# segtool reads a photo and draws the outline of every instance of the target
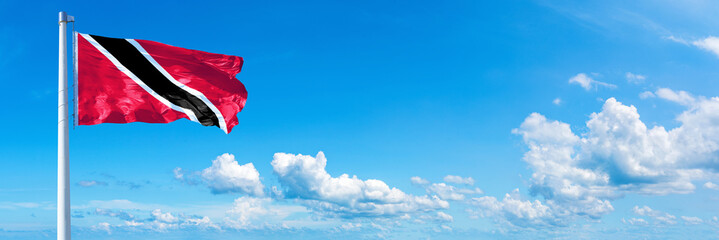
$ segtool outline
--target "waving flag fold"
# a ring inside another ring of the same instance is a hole
[[[183,118],[200,123],[205,126],[217,126],[228,134],[238,122],[237,115],[244,107],[247,96],[247,92],[243,84],[234,77],[240,72],[243,62],[242,57],[210,53],[176,47],[156,42],[143,40],[111,38],[86,34],[76,33],[77,109],[77,125],[93,125],[103,123],[128,123],[132,122],[167,123]]]

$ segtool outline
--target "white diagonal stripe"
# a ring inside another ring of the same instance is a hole
[[[87,34],[79,34],[87,40],[106,57],[122,72],[124,73],[137,84],[159,101],[176,111],[185,113],[192,121],[199,122],[193,111],[189,109],[183,108],[174,104],[170,102],[166,99],[162,97],[154,91],[136,76],[123,65],[111,54],[103,47],[91,36]]]
[[[125,39],[129,42],[158,70],[168,79],[174,84],[180,88],[188,92],[198,98],[202,100],[213,112],[216,116],[218,120],[219,126],[226,134],[227,132],[226,123],[223,116],[213,103],[208,99],[200,92],[178,81],[172,76],[158,63],[155,60],[138,42],[133,39]]]

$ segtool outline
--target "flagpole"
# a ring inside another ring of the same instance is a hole
[[[57,240],[70,240],[70,200],[69,177],[69,136],[68,113],[67,80],[67,40],[66,31],[68,22],[73,21],[72,17],[63,12],[59,12],[59,54],[58,77],[58,165],[57,198]]]

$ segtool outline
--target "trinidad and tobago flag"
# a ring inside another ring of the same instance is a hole
[[[176,47],[156,42],[143,40],[111,38],[79,33],[75,33],[75,47],[77,82],[77,92],[76,120],[78,125],[93,125],[103,123],[127,123],[132,122],[167,123],[183,118],[200,123],[205,126],[217,126],[227,134],[238,123],[237,114],[244,107],[247,96],[247,92],[243,84],[234,77],[240,72],[243,62],[241,57],[203,52]]]

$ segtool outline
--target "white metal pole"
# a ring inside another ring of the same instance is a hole
[[[69,176],[69,139],[67,81],[67,46],[66,35],[68,16],[65,12],[59,12],[59,54],[58,77],[58,165],[57,198],[57,240],[70,240],[70,199]]]

